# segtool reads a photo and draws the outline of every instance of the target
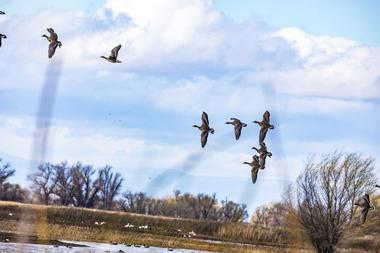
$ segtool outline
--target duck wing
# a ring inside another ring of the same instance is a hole
[[[369,196],[370,195],[366,194],[364,196],[358,199],[355,203],[355,205],[359,206],[364,208],[367,207],[369,208],[370,206],[370,201]]]
[[[365,200],[366,204],[368,204],[369,207],[370,205],[370,199],[369,194],[365,194],[363,198]]]
[[[259,172],[258,168],[254,167],[251,169],[251,175],[252,183],[255,184],[257,180],[258,170]]]
[[[49,58],[53,58],[52,57],[55,53],[56,49],[58,46],[58,42],[56,41],[52,41],[49,45],[48,56]]]
[[[259,158],[259,162],[260,166],[261,169],[265,169],[266,159],[267,155],[265,154],[261,154]]]
[[[122,46],[120,45],[117,46],[111,50],[111,56],[109,57],[112,57],[116,59],[118,57],[118,53]]]
[[[209,122],[208,115],[206,112],[203,112],[202,115],[202,124],[204,124],[208,126],[209,126]]]
[[[208,131],[202,131],[201,134],[201,143],[203,149],[207,143],[208,135]]]
[[[369,209],[368,207],[364,207],[361,212],[361,223],[364,224],[366,220]]]
[[[235,132],[235,136],[236,140],[240,140],[239,139],[241,135],[242,128],[242,124],[237,124],[237,126],[236,124],[234,128]]]

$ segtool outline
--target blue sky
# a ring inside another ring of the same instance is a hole
[[[380,36],[375,29],[380,20],[378,1],[289,1],[282,3],[271,1],[180,0],[150,1],[131,0],[73,1],[60,2],[15,0],[6,2],[2,7],[8,15],[0,17],[0,31],[9,35],[0,51],[0,157],[9,162],[17,169],[17,175],[12,180],[23,184],[32,164],[36,117],[44,81],[49,72],[48,68],[62,63],[56,97],[48,96],[42,100],[46,114],[51,108],[52,115],[46,161],[56,162],[66,160],[71,163],[78,161],[96,166],[113,165],[125,178],[125,190],[146,191],[155,196],[164,196],[178,189],[182,191],[216,193],[219,198],[247,203],[250,211],[261,204],[279,200],[285,187],[295,181],[309,155],[341,150],[358,153],[380,159],[379,132],[377,126],[380,122]],[[250,160],[253,153],[250,147],[258,145],[258,127],[250,122],[260,119],[264,110],[270,110],[276,128],[268,133],[267,145],[274,155],[267,163],[267,169],[260,171],[257,185],[250,184],[250,169],[241,163]],[[202,111],[208,111],[211,124],[216,130],[203,151],[200,146],[199,133],[190,126],[199,123]],[[63,44],[52,60],[47,59],[47,42],[39,37],[47,27],[53,27],[58,33]],[[223,123],[231,117],[238,117],[249,124],[238,143],[234,140],[232,128]],[[113,65],[99,59],[120,42],[123,46],[119,54],[123,64]],[[46,105],[49,100],[54,102],[52,107]]]

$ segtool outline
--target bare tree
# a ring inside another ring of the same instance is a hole
[[[317,252],[324,253],[331,253],[335,251],[335,247],[338,243],[343,233],[349,224],[353,213],[353,203],[357,197],[372,189],[375,183],[374,166],[374,160],[370,159],[365,159],[357,154],[344,154],[335,152],[331,154],[324,156],[320,162],[316,163],[311,160],[308,162],[304,171],[297,180],[297,197],[300,222],[304,228]]]
[[[55,165],[54,164],[55,175],[57,178],[57,183],[56,187],[54,191],[55,195],[57,195],[58,199],[57,200],[60,205],[64,205],[66,206],[72,203],[72,187],[73,189],[72,180],[72,176],[70,172],[70,168],[68,167],[67,162],[62,162],[62,163]]]
[[[16,184],[14,184],[6,183],[2,185],[2,188],[0,192],[0,200],[7,201],[24,202],[22,203],[28,202],[30,201],[29,196],[29,192],[28,190],[21,187],[20,185]]]
[[[55,166],[49,163],[39,165],[36,172],[32,174],[28,175],[28,180],[31,181],[31,187],[39,200],[40,201],[46,205],[50,203],[52,199],[51,198],[55,191],[57,182],[58,182],[58,178],[56,174]]]
[[[206,220],[212,213],[215,209],[214,207],[217,202],[216,198],[216,194],[215,193],[212,195],[203,194],[199,194],[197,195],[198,209],[199,215],[199,219]]]
[[[14,175],[15,171],[15,169],[12,169],[9,163],[2,165],[0,165],[0,186],[10,177]],[[2,159],[0,159],[0,164],[2,161]]]
[[[248,215],[245,204],[239,204],[235,203],[232,201],[222,201],[222,207],[218,210],[219,216],[218,220],[225,222],[242,222],[247,219]]]
[[[265,227],[281,227],[284,225],[284,221],[286,217],[288,212],[287,207],[285,203],[278,202],[273,204],[260,206],[256,208],[255,212],[252,216],[251,221],[253,224],[258,225]]]
[[[113,206],[116,196],[118,195],[122,185],[123,180],[120,174],[112,172],[112,167],[108,166],[107,166],[102,169],[99,170],[100,190],[100,196],[102,204],[102,208],[105,209],[111,209]]]
[[[124,211],[128,212],[144,214],[147,210],[147,208],[149,213],[149,205],[151,201],[146,195],[145,193],[141,192],[133,193],[129,191],[128,191],[123,194],[122,199],[122,205],[121,205]]]
[[[93,178],[96,171],[91,165],[82,165],[81,163],[77,163],[71,167],[70,172],[72,180],[72,202],[74,206],[90,208],[94,207],[96,202],[98,199],[98,194],[100,191],[101,187],[99,178]]]

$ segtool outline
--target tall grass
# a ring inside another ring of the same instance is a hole
[[[0,203],[0,222],[8,221],[19,222],[35,224],[36,233],[41,236],[47,237],[49,234],[47,226],[57,225],[71,227],[78,227],[90,230],[96,228],[98,232],[105,231],[130,232],[136,234],[146,233],[147,234],[177,237],[181,237],[187,236],[190,231],[195,231],[197,238],[235,242],[254,243],[266,243],[287,244],[287,235],[285,231],[281,229],[270,229],[258,227],[249,224],[233,223],[226,223],[211,221],[204,221],[143,215],[119,212],[103,211],[87,209],[50,206],[32,205],[7,202]],[[133,224],[135,228],[125,228],[124,224]],[[96,222],[106,222],[101,226],[94,225]],[[147,229],[139,229],[138,226],[147,226]],[[12,212],[12,216],[8,215]]]

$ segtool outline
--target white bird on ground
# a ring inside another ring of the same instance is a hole
[[[134,225],[133,225],[129,223],[123,226],[126,228],[134,228]]]

